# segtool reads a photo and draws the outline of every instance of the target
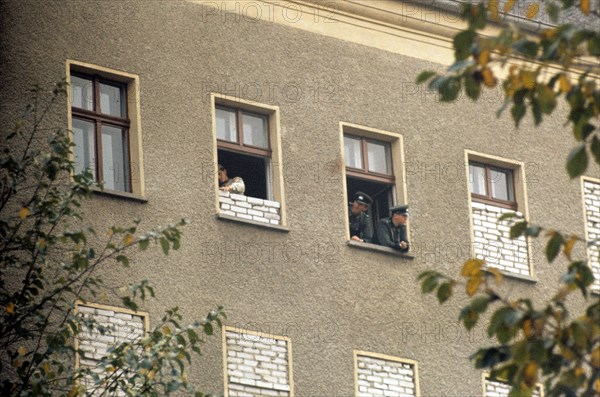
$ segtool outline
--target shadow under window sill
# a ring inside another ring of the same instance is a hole
[[[367,250],[370,251],[377,252],[398,257],[403,260],[412,260],[416,258],[409,253],[403,253],[391,248],[379,245],[351,240],[348,240],[347,243],[350,247]]]

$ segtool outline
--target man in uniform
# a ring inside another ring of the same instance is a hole
[[[372,235],[370,218],[366,212],[372,201],[371,197],[361,191],[355,193],[353,202],[349,204],[348,212],[349,216],[349,224],[351,240],[363,242],[371,242]]]
[[[407,252],[409,248],[409,244],[406,231],[406,224],[408,217],[408,205],[401,205],[390,208],[390,217],[381,219],[376,226],[376,231],[373,242],[380,245],[396,249],[402,252]]]

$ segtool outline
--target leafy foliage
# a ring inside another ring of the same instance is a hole
[[[547,396],[600,396],[600,297],[588,295],[594,276],[586,260],[578,260],[572,256],[575,244],[600,245],[600,240],[588,241],[580,237],[533,225],[510,213],[502,216],[498,222],[511,222],[510,237],[546,238],[545,257],[550,264],[562,256],[568,265],[560,280],[560,286],[552,298],[536,307],[531,299],[502,296],[499,286],[504,281],[501,272],[480,259],[470,259],[464,262],[461,273],[462,280],[456,280],[436,271],[425,271],[419,277],[423,293],[435,293],[440,304],[449,300],[459,285],[464,287],[470,302],[460,311],[458,318],[469,331],[487,314],[487,333],[494,344],[479,349],[471,357],[475,367],[489,371],[491,379],[507,382],[512,386],[510,396],[531,396],[539,382],[544,382]],[[417,78],[418,83],[429,82],[429,88],[439,90],[441,101],[453,101],[463,87],[469,99],[477,101],[483,89],[501,85],[506,99],[498,115],[508,108],[516,127],[530,111],[536,126],[555,110],[559,99],[563,97],[569,109],[566,125],[570,126],[576,145],[567,156],[566,172],[572,179],[586,172],[590,160],[600,165],[600,92],[597,75],[600,62],[600,31],[566,23],[547,28],[538,35],[521,31],[517,25],[504,25],[495,36],[481,34],[491,21],[502,24],[498,0],[464,3],[462,14],[468,26],[454,37],[455,63],[448,68],[446,76],[424,70]],[[547,12],[556,23],[562,10],[576,8],[600,21],[599,2],[566,0],[554,1],[546,1]],[[575,307],[568,297],[579,292],[588,303],[588,307]],[[540,9],[538,3],[530,3],[527,16],[532,19]],[[516,1],[505,1],[503,13],[510,13]],[[501,81],[503,69],[506,77]]]
[[[566,166],[569,177],[574,178],[584,173],[592,156],[600,164],[600,88],[598,84],[600,58],[599,1],[550,0],[545,2],[547,12],[554,22],[558,21],[561,10],[577,7],[583,14],[597,18],[595,28],[586,28],[574,23],[564,23],[546,28],[539,35],[524,31],[514,24],[507,25],[495,35],[486,30],[491,22],[502,23],[499,0],[464,3],[461,16],[467,21],[467,28],[454,36],[455,63],[449,67],[445,76],[424,70],[417,78],[417,83],[428,83],[429,88],[439,92],[441,101],[449,102],[455,100],[463,88],[467,96],[474,101],[478,100],[483,89],[494,89],[500,85],[505,97],[504,103],[498,112],[498,117],[508,108],[517,128],[529,111],[536,126],[555,110],[559,99],[563,98],[569,109],[566,123],[570,125],[577,144],[569,153]],[[539,10],[539,4],[531,3],[527,13],[529,18],[535,17]],[[503,10],[505,16],[512,11],[517,2],[505,1]]]
[[[110,331],[92,320],[86,320],[76,313],[75,304],[87,297],[96,297],[103,289],[103,281],[99,275],[100,268],[130,267],[129,253],[136,249],[145,250],[151,243],[160,244],[165,255],[180,247],[181,229],[187,222],[183,220],[163,228],[138,233],[139,220],[129,227],[112,227],[103,243],[92,228],[81,226],[85,216],[81,211],[82,202],[98,189],[90,172],[74,175],[74,165],[70,157],[71,145],[67,132],[61,129],[51,132],[44,126],[56,103],[64,97],[66,86],[64,82],[57,85],[50,100],[43,101],[44,93],[39,87],[32,90],[32,100],[11,130],[2,136],[2,150],[0,160],[0,331],[0,396],[36,396],[67,395],[71,397],[92,393],[96,395],[163,396],[182,391],[201,396],[187,380],[186,363],[191,362],[190,351],[200,354],[200,344],[225,317],[220,307],[209,312],[206,318],[186,326],[179,325],[181,318],[177,308],[168,310],[160,322],[142,338],[125,341],[112,347],[99,362],[102,376],[85,366],[75,366],[76,353],[84,357],[85,351],[76,348],[74,341],[82,330],[96,330],[101,333]],[[129,287],[129,292],[120,297],[123,305],[132,310],[137,310],[140,302],[154,296],[154,290],[147,280]]]

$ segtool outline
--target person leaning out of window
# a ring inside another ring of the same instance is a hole
[[[219,189],[228,192],[238,194],[244,194],[245,190],[245,185],[243,179],[240,177],[229,178],[227,170],[223,165],[219,164],[218,171]]]
[[[381,219],[377,224],[376,231],[373,243],[396,249],[402,252],[407,252],[409,249],[409,243],[407,238],[406,225],[408,217],[408,205],[394,206],[390,210],[390,217]]]
[[[371,197],[362,192],[356,192],[354,196],[353,202],[349,204],[348,212],[349,216],[349,225],[351,240],[370,243],[372,238],[371,225],[369,216],[366,212],[372,201]]]

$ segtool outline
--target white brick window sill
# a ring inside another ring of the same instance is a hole
[[[288,232],[290,231],[288,227],[278,225],[263,223],[261,222],[244,219],[234,216],[218,213],[217,218],[221,220],[228,221],[245,224],[262,228],[274,230],[282,232]]]
[[[409,253],[402,253],[395,249],[375,244],[368,243],[351,240],[347,240],[347,244],[351,247],[357,248],[374,252],[385,253],[383,254],[392,255],[398,257],[404,260],[411,260],[416,258]]]

